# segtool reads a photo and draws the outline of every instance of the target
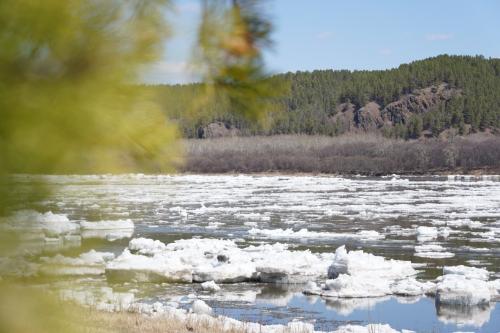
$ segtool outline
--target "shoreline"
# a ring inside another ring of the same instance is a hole
[[[160,176],[206,175],[209,176],[219,176],[230,175],[234,176],[241,175],[264,176],[308,176],[331,177],[366,177],[387,178],[392,176],[407,177],[445,177],[449,176],[464,177],[478,177],[487,176],[500,177],[500,167],[498,168],[482,168],[471,170],[464,172],[460,169],[448,170],[436,170],[433,172],[417,173],[419,172],[407,173],[387,173],[381,174],[359,173],[340,173],[310,172],[287,170],[251,171],[237,171],[235,170],[223,172],[199,172],[187,170],[183,171],[162,173],[138,171],[134,172],[112,173],[56,173],[52,174],[44,173],[37,174],[23,173],[12,174],[11,176],[17,177],[50,176],[99,176],[110,175],[114,176],[133,175]]]
[[[435,172],[417,173],[396,173],[380,174],[344,173],[333,173],[309,172],[286,170],[246,172],[235,171],[219,172],[203,172],[183,171],[178,173],[168,174],[169,175],[216,175],[220,176],[227,175],[235,175],[270,176],[308,176],[331,177],[374,177],[378,178],[395,176],[404,177],[440,177],[455,176],[459,177],[468,176],[476,177],[487,176],[495,176],[500,178],[500,169],[494,168],[487,168],[481,169],[470,170],[468,173],[460,172],[460,170],[436,170]],[[161,174],[145,174],[148,175],[163,175]]]

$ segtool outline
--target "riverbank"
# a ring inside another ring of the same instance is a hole
[[[222,317],[201,317],[197,315],[188,316],[186,320],[170,315],[149,316],[142,314],[126,312],[107,312],[90,309],[82,308],[76,321],[67,325],[68,331],[76,333],[109,333],[113,332],[128,333],[138,332],[145,333],[222,333],[314,333],[312,326],[298,322],[294,325],[285,326],[279,325],[267,325],[249,324]],[[384,333],[399,333],[399,331],[392,329],[389,325],[375,324],[365,326],[353,325],[345,326],[331,333],[369,333],[373,332]]]
[[[282,136],[238,137],[198,140],[185,140],[186,160],[180,171],[187,173],[295,173],[349,175],[371,175],[375,176],[395,174],[423,175],[430,174],[450,175],[448,174],[470,174],[474,175],[493,174],[500,174],[500,137],[491,135],[476,135],[446,139],[428,139],[407,141],[390,139],[375,135],[360,135],[337,137],[292,135]]]

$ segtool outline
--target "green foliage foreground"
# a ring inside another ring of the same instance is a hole
[[[172,5],[169,0],[43,0],[1,0],[0,6],[0,262],[16,250],[21,254],[23,249],[15,232],[6,232],[2,222],[13,208],[26,208],[50,194],[42,184],[19,186],[12,181],[11,173],[88,173],[140,171],[145,172],[170,172],[182,157],[177,128],[165,115],[164,110],[147,90],[136,86],[147,66],[160,59],[169,31],[166,16]],[[194,52],[197,64],[203,69],[203,92],[191,101],[193,111],[216,98],[225,99],[229,105],[239,106],[240,115],[253,119],[259,118],[260,110],[268,95],[260,48],[269,45],[270,22],[263,17],[258,0],[203,0],[198,44]],[[9,292],[12,286],[3,277],[5,272],[0,269],[0,332],[61,332],[50,324],[46,313],[61,314],[60,309],[47,300],[23,291],[17,297]]]

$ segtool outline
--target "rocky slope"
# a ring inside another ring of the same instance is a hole
[[[442,84],[414,90],[413,92],[405,95],[381,109],[379,104],[373,101],[369,102],[362,107],[356,108],[354,104],[350,103],[343,103],[337,106],[335,115],[328,119],[333,123],[337,123],[339,127],[343,128],[344,132],[357,131],[377,131],[383,128],[390,128],[398,124],[407,124],[413,114],[424,114],[435,110],[457,96],[462,96],[462,90],[454,88],[443,82]]]

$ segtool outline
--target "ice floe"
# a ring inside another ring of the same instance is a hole
[[[309,294],[315,294],[327,297],[346,298],[379,297],[393,294],[406,295],[420,295],[428,291],[434,285],[417,282],[413,277],[416,273],[410,261],[389,260],[360,250],[354,251],[347,251],[344,246],[337,248],[332,264],[328,267],[328,278],[320,288],[313,282],[307,284],[304,293]]]
[[[438,228],[436,227],[420,226],[416,228],[417,239],[419,242],[423,242],[433,240],[439,238],[437,237],[441,237],[445,238],[449,236],[452,230],[448,227],[440,227]]]
[[[346,250],[345,246],[341,246],[336,249],[333,261],[328,269],[328,278],[335,278],[340,274],[346,274],[355,276],[378,277],[388,279],[400,279],[417,274],[415,270],[412,266],[411,262],[407,261],[402,261],[390,259],[388,260],[383,257],[367,253],[361,250],[349,251]]]
[[[84,238],[99,238],[106,239],[112,241],[125,238],[129,238],[133,235],[134,229],[134,224],[131,220],[127,219],[128,220],[113,220],[109,221],[87,222],[81,222],[82,236]]]
[[[473,267],[470,267],[462,265],[456,266],[447,266],[443,267],[443,274],[445,275],[452,274],[461,275],[469,279],[475,279],[487,281],[489,280],[490,273],[485,269]]]
[[[248,231],[249,235],[260,236],[275,239],[348,239],[371,240],[376,240],[385,238],[385,236],[376,231],[370,230],[363,230],[356,233],[340,233],[324,232],[310,231],[305,228],[295,231],[291,228],[287,229],[263,229],[253,228]]]
[[[487,304],[490,302],[492,295],[489,284],[484,278],[488,278],[486,272],[480,269],[462,266],[455,267],[445,267],[443,270],[444,275],[437,280],[439,280],[436,287],[436,303],[441,304],[467,306],[482,304]]]
[[[20,210],[15,212],[11,215],[0,220],[0,228],[5,231],[15,232],[19,237],[20,240],[19,249],[25,252],[34,254],[44,251],[57,251],[69,248],[80,246],[82,238],[102,238],[112,241],[118,239],[131,237],[134,230],[134,223],[130,220],[115,220],[95,222],[79,221],[71,221],[66,214],[55,214],[50,211],[43,213],[38,212],[34,210]]]
[[[5,220],[7,228],[21,231],[24,233],[32,234],[41,233],[46,237],[56,237],[62,235],[79,233],[78,232],[80,228],[79,223],[71,222],[65,214],[55,214],[50,211],[45,213],[40,213],[33,210],[21,210],[6,218]]]
[[[208,281],[201,283],[201,288],[204,290],[214,292],[221,290],[221,287],[214,282],[216,281],[210,280],[212,281]]]
[[[0,218],[0,232],[11,232],[15,233],[19,240],[17,251],[21,254],[35,254],[44,251],[56,251],[81,245],[80,226],[78,223],[70,221],[66,214],[55,214],[50,211],[49,212],[41,213],[34,210],[20,210],[7,217]]]
[[[392,294],[404,296],[418,296],[426,294],[432,294],[435,292],[436,284],[430,281],[422,282],[418,281],[414,278],[408,278],[396,281],[390,286]]]
[[[97,275],[104,274],[105,270],[105,264],[114,258],[114,254],[107,252],[99,252],[92,250],[88,252],[80,254],[80,256],[75,258],[66,257],[59,254],[53,257],[43,257],[40,259],[41,263],[39,270],[43,275]]]
[[[192,305],[192,309],[191,307],[192,312],[196,314],[200,314],[211,315],[213,312],[212,308],[206,304],[203,300],[195,300]]]
[[[309,250],[299,251],[289,251],[285,245],[278,243],[241,248],[232,240],[208,239],[182,239],[166,245],[158,241],[139,238],[130,241],[129,248],[125,249],[121,255],[106,265],[106,275],[111,279],[139,281],[150,281],[204,282],[213,280],[217,283],[231,283],[249,281],[258,281],[276,283],[301,283],[320,276],[324,276],[332,256],[328,254],[313,254]]]
[[[415,253],[414,255],[418,257],[429,258],[450,258],[455,256],[455,254],[446,250],[444,247],[438,244],[423,244],[425,245],[421,245],[415,246]]]

